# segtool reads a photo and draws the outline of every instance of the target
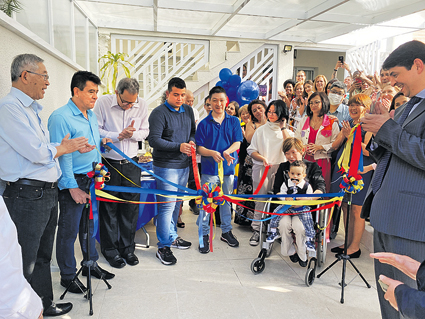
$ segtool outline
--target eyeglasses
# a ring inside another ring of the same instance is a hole
[[[121,94],[119,94],[119,96],[123,106],[132,106],[138,103],[138,96],[137,99],[135,102],[129,102],[122,99]]]
[[[309,103],[310,106],[314,104],[314,105],[318,105],[321,104],[321,101],[313,101]]]
[[[271,114],[277,115],[277,113],[276,112],[268,111],[267,114],[273,115]]]
[[[210,107],[212,105],[208,103],[205,104],[206,107]]]
[[[27,72],[33,74],[42,76],[46,82],[49,80],[49,75],[45,74],[42,74],[27,70],[24,70]],[[22,73],[21,74],[19,77],[21,77]]]

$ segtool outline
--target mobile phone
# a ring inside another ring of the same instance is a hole
[[[339,56],[338,60],[343,64],[344,64],[344,56]]]
[[[380,283],[381,288],[384,292],[385,293],[386,293],[389,286],[379,279],[378,280],[379,285]]]

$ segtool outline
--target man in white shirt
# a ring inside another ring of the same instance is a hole
[[[129,157],[137,162],[138,142],[143,140],[149,135],[148,108],[146,101],[138,97],[139,87],[138,81],[133,78],[124,78],[119,82],[114,95],[104,95],[97,100],[94,110],[98,120],[100,135],[112,139],[114,145]],[[134,254],[135,248],[134,239],[137,225],[139,206],[136,204],[100,202],[99,210],[100,214],[100,228],[101,250],[103,254],[112,267],[121,268],[127,264],[136,266],[139,262],[138,257]],[[141,169],[132,164],[114,151],[104,154],[103,162],[112,175],[107,185],[134,187],[140,184]],[[126,193],[108,192],[113,195],[126,200],[137,201],[140,195],[136,193]],[[130,181],[122,176],[128,177]]]

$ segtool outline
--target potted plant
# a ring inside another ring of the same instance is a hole
[[[19,0],[0,0],[0,10],[7,14],[10,18],[11,17],[13,12],[17,13],[18,12],[22,9],[22,6]]]
[[[109,50],[108,53],[99,58],[98,62],[103,62],[103,65],[100,70],[102,81],[106,76],[107,80],[106,87],[106,92],[103,94],[110,94],[114,93],[116,86],[117,79],[120,67],[123,69],[126,76],[130,78],[130,71],[128,65],[134,67],[134,65],[127,61],[128,55],[127,53],[118,53],[114,54]],[[113,80],[109,81],[109,79],[112,72],[112,79]],[[109,91],[110,86],[109,86],[111,82],[112,87]]]

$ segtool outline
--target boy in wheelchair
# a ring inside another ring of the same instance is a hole
[[[288,174],[289,178],[284,178],[284,181],[281,186],[279,194],[313,194],[313,190],[309,183],[305,180],[307,167],[303,161],[299,160],[296,160],[290,164]],[[316,232],[315,232],[313,219],[310,210],[310,206],[293,206],[285,212],[292,215],[297,215],[304,227],[306,238],[305,244],[308,251],[315,251],[315,244],[314,244]],[[266,241],[270,243],[275,241],[280,235],[278,229],[279,223],[282,218],[282,215],[277,215],[270,220],[270,231],[268,232]],[[284,206],[280,205],[273,211],[276,213]],[[309,198],[303,198],[304,200]]]

